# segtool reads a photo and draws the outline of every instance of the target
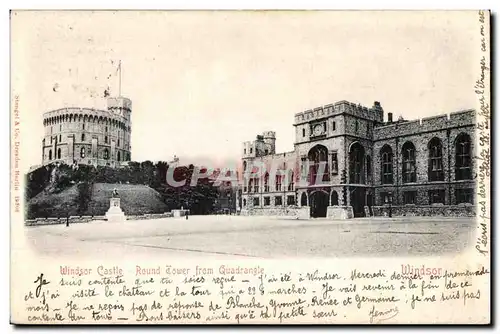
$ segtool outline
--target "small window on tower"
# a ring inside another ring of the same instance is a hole
[[[105,136],[105,142],[107,145],[108,141],[108,136]]]
[[[306,130],[304,129],[302,129],[302,136],[305,137],[306,135]]]
[[[336,122],[334,121],[332,121],[332,131],[335,131],[336,129]]]
[[[84,142],[85,140],[85,134],[82,134],[81,137],[81,141]]]

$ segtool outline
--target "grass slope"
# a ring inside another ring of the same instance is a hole
[[[91,216],[104,215],[109,208],[109,199],[112,195],[113,189],[116,188],[121,199],[121,207],[126,215],[137,215],[153,213],[163,213],[169,210],[162,200],[161,195],[153,189],[144,185],[120,184],[95,183],[90,190],[90,200],[82,200],[82,191],[86,185],[81,184],[72,186],[58,193],[51,193],[44,190],[28,201],[27,214],[29,219],[41,217],[65,217],[66,214],[73,215],[86,215]]]
[[[168,208],[162,200],[161,195],[153,189],[144,185],[120,184],[96,183],[93,186],[91,201],[90,200],[88,207],[88,211],[94,213],[94,215],[104,215],[109,208],[109,200],[112,195],[113,189],[116,188],[120,198],[121,204],[121,208],[126,215],[136,215],[152,213],[163,213],[168,211]]]

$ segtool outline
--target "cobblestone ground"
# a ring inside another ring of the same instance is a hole
[[[211,216],[190,216],[188,221],[182,218],[172,218],[153,220],[131,221],[120,223],[97,222],[82,224],[29,227],[25,229],[28,242],[36,252],[48,256],[95,259],[100,257],[122,259],[128,257],[166,258],[170,257],[181,258],[189,257],[246,258],[332,257],[403,256],[440,255],[460,252],[473,243],[473,235],[477,228],[472,218],[415,217],[401,218],[369,218],[335,221],[323,219],[297,220],[269,217]]]

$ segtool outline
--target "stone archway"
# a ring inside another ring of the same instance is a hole
[[[339,204],[338,195],[337,191],[333,190],[332,191],[330,197],[330,206],[338,206]]]
[[[307,195],[305,192],[303,194],[302,192],[300,204],[302,206],[308,206],[308,200]]]
[[[311,217],[315,218],[322,217],[326,217],[327,213],[327,208],[329,204],[329,196],[327,192],[323,191],[316,191],[312,193],[311,192],[310,196]]]

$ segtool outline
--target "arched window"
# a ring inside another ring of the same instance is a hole
[[[61,142],[61,135],[59,135],[59,142]]]
[[[245,161],[243,161],[243,171],[246,171],[247,167],[247,162]]]
[[[472,179],[472,171],[471,148],[471,139],[468,134],[462,133],[456,138],[455,145],[455,180],[465,180]]]
[[[264,192],[269,192],[269,173],[266,172],[265,176],[264,177]]]
[[[85,140],[85,135],[83,132],[81,136],[81,141],[84,142]]]
[[[275,191],[281,191],[282,185],[282,175],[276,175],[275,178]]]
[[[246,199],[243,199],[243,207],[246,207],[247,203],[246,205]]]
[[[105,140],[104,140],[107,145],[108,142],[108,136],[105,136]]]
[[[121,160],[120,151],[118,151],[117,154],[117,161],[120,161]]]
[[[442,153],[442,148],[441,139],[434,137],[436,138],[431,139],[428,146],[429,153],[428,176],[428,181],[444,181],[444,177]]]
[[[416,182],[416,168],[415,151],[415,147],[412,142],[407,142],[402,146],[403,166],[403,183],[409,183]]]
[[[82,147],[80,151],[80,154],[81,158],[85,158],[85,147]]]
[[[393,158],[392,148],[388,145],[384,145],[381,150],[381,173],[382,171],[381,180],[382,184],[392,184],[393,182],[393,166],[392,162]]]
[[[350,183],[355,184],[360,184],[364,183],[363,167],[364,165],[364,152],[365,154],[364,148],[358,141],[351,146],[349,153]]]
[[[52,150],[49,150],[49,160],[52,160]]]
[[[57,153],[57,159],[61,159],[61,148],[58,148]]]
[[[329,181],[330,179],[329,167],[328,154],[328,150],[325,146],[321,145],[315,145],[308,153],[309,167],[310,173],[309,178],[310,184],[319,184],[322,182]]]
[[[108,149],[105,149],[104,152],[104,159],[109,159],[109,153]]]

